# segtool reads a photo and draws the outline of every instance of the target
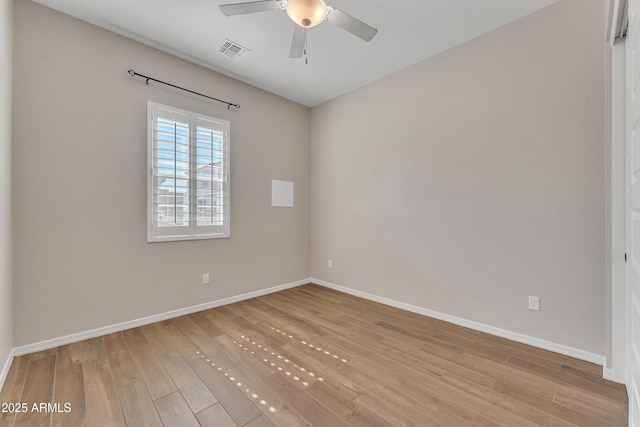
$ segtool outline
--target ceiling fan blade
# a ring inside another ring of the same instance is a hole
[[[342,28],[363,40],[368,42],[374,38],[378,30],[372,27],[344,12],[333,7],[327,6],[328,11],[327,20],[328,21]]]
[[[302,55],[305,47],[306,41],[306,37],[307,29],[302,27],[298,25],[294,25],[294,31],[293,36],[289,58],[300,58]]]
[[[229,16],[248,14],[261,12],[283,10],[286,5],[286,1],[282,0],[264,0],[260,1],[246,2],[241,3],[227,4],[219,5],[220,9],[224,15]]]

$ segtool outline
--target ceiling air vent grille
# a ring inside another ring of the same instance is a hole
[[[224,39],[226,40],[218,47],[218,52],[232,59],[239,60],[245,57],[245,56],[251,51],[228,39]]]

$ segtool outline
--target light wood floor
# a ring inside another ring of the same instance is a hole
[[[190,426],[380,426],[565,426],[627,426],[627,396],[624,386],[601,379],[602,367],[364,300],[311,284],[274,294],[21,357],[15,358],[0,397],[0,403],[27,403],[27,413],[1,413],[0,426],[137,426],[141,425]],[[32,411],[32,404],[58,403],[60,412]]]

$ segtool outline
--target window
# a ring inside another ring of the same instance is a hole
[[[147,235],[147,242],[219,238],[230,237],[229,210],[229,140],[230,126],[229,122],[154,103],[148,101],[148,146]]]

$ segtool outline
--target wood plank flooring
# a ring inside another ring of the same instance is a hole
[[[314,285],[304,286],[214,309],[15,358],[0,396],[4,411],[0,415],[0,426],[245,426],[250,427],[293,426],[626,426],[628,416],[626,387],[602,379],[599,366],[379,304]],[[16,404],[25,404],[26,412],[16,412]]]

